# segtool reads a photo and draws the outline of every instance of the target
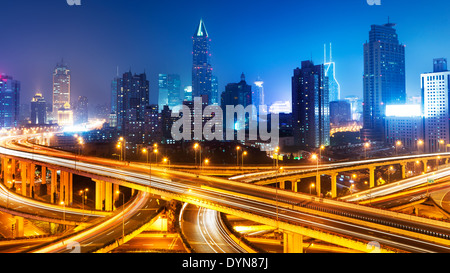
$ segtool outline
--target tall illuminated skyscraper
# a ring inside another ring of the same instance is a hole
[[[292,106],[293,128],[294,141],[298,146],[306,148],[317,148],[323,145],[330,146],[330,119],[328,85],[328,77],[325,77],[324,65],[316,65],[311,61],[303,61],[300,68],[295,68],[292,80]]]
[[[264,89],[263,85],[264,83],[258,76],[258,78],[254,83],[254,85],[252,89],[252,103],[259,111],[259,105],[264,105]]]
[[[362,141],[385,141],[385,111],[386,105],[404,104],[406,100],[405,61],[405,45],[399,43],[399,39],[393,24],[389,23],[382,25],[372,25],[369,34],[369,41],[364,44],[364,73],[363,77],[364,89],[363,120]]]
[[[450,142],[450,123],[449,125],[450,113],[449,97],[450,87],[450,71],[447,70],[446,61],[445,59],[434,59],[434,69],[432,73],[425,73],[421,75],[421,82],[423,109],[423,113],[425,121],[424,135],[425,137],[425,152],[442,152],[446,151],[446,147]]]
[[[214,100],[212,92],[212,69],[210,61],[211,57],[210,46],[211,39],[210,39],[203,20],[201,20],[194,34],[193,39],[193,55],[192,78],[192,88],[194,97],[203,96],[208,96],[208,101],[210,105]]]
[[[340,100],[340,86],[337,80],[336,79],[336,66],[335,62],[332,61],[332,47],[330,42],[330,58],[327,62],[326,44],[324,47],[324,58],[325,76],[328,77],[329,87],[329,93],[330,99],[329,97],[330,102]]]
[[[36,93],[32,100],[30,104],[31,108],[31,117],[30,115],[31,124],[37,124],[41,125],[42,124],[46,124],[46,119],[47,115],[46,108],[46,102],[44,98],[41,93]]]
[[[70,104],[71,79],[71,73],[66,64],[62,60],[61,63],[57,63],[53,73],[53,114],[56,118],[57,113],[59,109],[63,108],[66,103]]]
[[[0,127],[14,127],[18,125],[19,118],[20,100],[20,93],[21,85],[20,81],[15,80],[10,76],[2,74],[0,77]]]

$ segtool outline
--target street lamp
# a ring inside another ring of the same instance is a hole
[[[242,166],[242,170],[244,166],[244,156],[248,155],[247,154],[247,151],[243,151],[242,156],[242,161],[241,159]]]
[[[367,142],[365,143],[364,144],[365,158],[366,160],[367,158],[367,150],[370,146],[370,144],[371,143]]]
[[[276,156],[275,163],[276,161],[276,168],[278,168],[279,153],[280,148],[277,146],[275,149],[275,153],[274,153]]]
[[[277,168],[276,177],[276,213],[277,229],[278,227],[279,212],[278,207],[278,177],[279,173],[283,171],[283,167],[279,167],[281,168]]]
[[[395,148],[396,146],[396,155],[398,155],[398,147],[402,145],[402,142],[401,141],[397,141],[396,144]]]
[[[315,181],[318,183],[320,183],[319,171],[318,173],[319,165],[319,156],[318,158],[317,154],[313,154],[311,158],[314,160],[316,160],[316,180],[319,180],[319,181]],[[318,193],[319,195],[321,194],[319,193]]]
[[[311,195],[312,194],[311,190],[313,189],[311,188],[315,188],[315,183],[311,183],[309,188],[310,194]]]
[[[424,142],[423,140],[419,139],[417,142],[418,147],[418,151],[420,154],[420,149],[421,151],[420,147],[423,146]]]
[[[125,210],[124,204],[124,200],[125,198],[124,193],[123,193],[118,190],[117,189],[116,194],[122,194],[123,199],[122,214],[122,241],[124,244],[124,221],[125,213],[124,208]]]
[[[126,143],[124,138],[122,137],[120,137],[119,140],[120,145],[117,146],[120,148],[121,148],[121,160],[126,161]]]
[[[142,153],[147,155],[146,158],[146,162],[148,165],[149,161],[149,154],[147,149],[145,148],[143,148],[142,151]]]
[[[200,159],[199,161],[201,165],[201,163],[201,148],[199,144],[197,143],[195,143],[193,149],[194,147],[195,153],[194,152],[195,156],[195,165],[197,168],[197,149],[199,149],[200,151]]]
[[[158,149],[154,149],[153,151],[155,154],[155,161],[158,166],[157,154],[158,156]]]
[[[80,190],[80,192],[79,192],[82,199],[82,205],[83,215],[83,219],[85,218],[84,211],[84,207],[85,199],[87,199],[87,192],[90,190],[87,188],[83,191],[84,190]]]
[[[388,183],[392,182],[390,180],[390,174],[393,169],[393,166],[390,166],[388,170]]]
[[[439,152],[441,152],[441,145],[444,145],[445,143],[445,142],[442,138],[439,142]]]
[[[239,166],[239,152],[241,147],[239,146],[236,147],[237,157],[236,155],[237,161],[237,165],[235,166]]]

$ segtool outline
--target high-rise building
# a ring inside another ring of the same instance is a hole
[[[423,119],[421,113],[421,105],[412,105],[404,104],[402,105],[387,105],[386,108],[386,142],[391,145],[398,147],[397,143],[399,142],[400,146],[410,150],[415,150],[422,149],[421,145],[419,141],[423,140]]]
[[[10,76],[3,74],[0,77],[0,127],[14,127],[18,125],[19,120],[20,98],[20,93],[21,85],[20,81],[15,80]]]
[[[74,114],[74,124],[80,124],[87,123],[89,118],[88,111],[88,98],[85,96],[79,96],[77,100],[75,102],[73,106]]]
[[[225,91],[221,95],[221,105],[224,117],[227,115],[226,110],[226,106],[234,106],[241,105],[245,108],[250,105],[252,105],[252,86],[246,83],[245,76],[242,72],[240,82],[236,83],[230,83],[225,86]],[[236,126],[242,125],[242,121],[238,121],[236,116],[234,124],[227,124],[228,120],[226,117],[224,120],[224,128],[225,128],[224,132],[226,132],[226,128],[238,130],[243,129]],[[245,128],[248,128],[248,118],[246,115],[244,123]]]
[[[333,126],[345,126],[348,122],[352,120],[351,109],[351,105],[348,101],[342,100],[338,101],[331,101],[330,104],[330,121]]]
[[[57,121],[59,126],[72,126],[73,124],[73,111],[69,103],[65,103],[57,112]]]
[[[405,65],[405,45],[399,43],[398,36],[394,28],[395,24],[389,23],[382,25],[372,25],[369,34],[369,41],[364,44],[364,66],[363,85],[364,93],[363,118],[362,141],[385,141],[384,131],[385,121],[385,106],[391,104],[404,104],[406,100]]]
[[[264,105],[264,86],[263,88],[264,83],[259,77],[258,78],[254,83],[252,90],[252,103],[257,109],[259,112],[259,107],[260,105]]]
[[[209,105],[213,101],[214,101],[212,93],[212,68],[210,60],[211,58],[210,45],[211,39],[210,39],[203,20],[201,20],[194,34],[193,39],[193,55],[192,78],[192,88],[194,97],[204,96],[208,96]]]
[[[61,63],[57,63],[53,73],[53,112],[56,114],[58,110],[64,107],[66,103],[70,104],[71,80],[71,72],[62,60]]]
[[[31,124],[39,125],[46,124],[47,120],[46,103],[45,99],[41,93],[36,93],[34,97],[32,99],[30,104],[31,108],[31,114],[30,118]]]
[[[209,104],[214,105],[219,105],[220,103],[219,85],[217,76],[212,76],[211,85],[212,83],[211,94],[211,98]]]
[[[124,125],[127,120],[132,118],[128,114],[128,110],[132,109],[136,110],[134,114],[133,120],[135,119],[140,121],[144,119],[144,114],[145,106],[149,104],[149,82],[145,73],[141,74],[134,74],[130,71],[123,74],[122,78],[120,78],[117,97],[117,128],[119,133],[123,133]]]
[[[158,108],[160,111],[165,107],[163,106],[168,105],[168,92],[169,94],[168,85],[168,78],[167,74],[159,74],[158,77]]]
[[[192,101],[193,99],[192,90],[192,86],[186,86],[184,89],[184,96],[183,101]]]
[[[168,74],[167,77],[168,100],[168,102],[169,108],[173,110],[176,107],[181,105],[181,96],[180,98],[181,90],[181,83],[180,76],[177,74]]]
[[[430,153],[437,152],[444,152],[446,145],[450,144],[450,123],[449,125],[450,113],[449,97],[450,87],[450,71],[446,70],[444,72],[445,67],[441,65],[436,65],[437,60],[436,58],[433,73],[425,73],[421,75],[422,105],[425,126],[424,130],[425,142],[425,151]]]
[[[334,61],[333,63],[332,56],[332,46],[330,42],[330,58],[331,59],[327,60],[326,45],[324,45],[324,58],[325,76],[328,77],[329,85],[329,93],[330,99],[329,97],[330,102],[340,100],[340,86],[337,80],[336,79],[336,65]]]
[[[294,69],[294,74],[292,78],[292,106],[294,143],[300,147],[309,148],[316,148],[322,146],[330,146],[330,125],[329,102],[328,79],[325,75],[325,69],[324,65],[316,65],[311,61],[303,61],[300,68]]]
[[[111,81],[111,93],[110,112],[113,113],[117,113],[117,106],[118,98],[117,96],[119,92],[120,82],[120,78],[118,75],[117,77],[113,77],[115,78]]]

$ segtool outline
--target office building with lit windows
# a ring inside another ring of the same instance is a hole
[[[71,72],[66,64],[62,61],[57,64],[53,72],[53,114],[57,116],[52,117],[54,118],[57,117],[58,110],[62,109],[67,104],[71,103],[70,99],[71,89]]]
[[[425,151],[430,153],[437,152],[442,152],[446,151],[446,147],[450,142],[450,125],[449,121],[450,117],[449,97],[450,87],[450,71],[447,70],[446,59],[434,59],[434,68],[432,73],[425,73],[421,75],[421,81],[422,99],[424,120],[425,146]]]
[[[329,100],[328,79],[325,75],[325,70],[324,65],[316,65],[311,61],[303,61],[300,68],[295,68],[292,80],[292,104],[293,126],[294,144],[304,148],[316,148],[322,146],[330,146],[330,125]]]
[[[192,83],[192,87],[193,97],[207,96],[209,104],[215,101],[214,96],[212,93],[212,72],[211,59],[210,44],[211,40],[209,36],[204,23],[201,19],[199,24],[195,31],[193,38],[193,50]]]
[[[20,81],[15,80],[10,76],[3,74],[0,77],[0,127],[14,127],[18,125],[19,119],[20,99],[20,95],[21,85]]]
[[[369,34],[369,41],[364,44],[364,63],[363,86],[363,95],[364,99],[363,108],[363,128],[361,132],[363,141],[384,141],[385,123],[385,111],[386,105],[392,104],[396,105],[406,103],[405,58],[405,45],[400,43],[394,25],[396,24],[388,23],[383,25],[372,25]]]

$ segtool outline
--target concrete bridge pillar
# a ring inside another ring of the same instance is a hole
[[[369,169],[369,188],[371,188],[375,187],[375,168],[374,166],[370,166]]]
[[[57,170],[55,169],[50,169],[51,177],[50,193],[51,199],[51,203],[55,203],[56,202],[56,198],[57,182]]]
[[[283,190],[285,189],[285,183],[286,185],[285,181],[280,181],[279,184],[279,188]]]
[[[338,173],[332,173],[331,176],[331,192],[332,198],[336,198],[337,196],[337,179]]]
[[[428,163],[427,165],[428,161],[429,160],[423,160],[424,172],[425,173],[427,173],[428,169]]]
[[[60,202],[62,201],[66,204],[71,205],[73,201],[73,174],[68,172],[62,171],[61,170],[60,177]]]
[[[303,236],[299,234],[288,232],[284,232],[283,235],[283,252],[286,253],[303,253]]]
[[[12,233],[14,238],[20,237],[24,237],[24,217],[14,216],[15,222],[12,227]]]
[[[402,175],[402,179],[405,179],[406,177],[406,167],[407,163],[405,162],[406,163],[401,163]]]
[[[21,193],[23,196],[27,196],[27,175],[28,163],[24,162],[19,162],[20,167],[21,181]]]
[[[298,182],[299,184],[301,180],[299,179],[297,180],[292,182],[292,191],[297,192],[298,192]]]
[[[32,198],[34,198],[35,194],[35,169],[36,165],[31,163],[26,165],[28,166],[28,170],[27,172],[28,174],[28,179],[30,186],[29,196]]]
[[[96,210],[100,210],[111,211],[113,210],[113,188],[113,184],[108,182],[97,180],[92,180],[96,183],[95,198],[95,206]]]

